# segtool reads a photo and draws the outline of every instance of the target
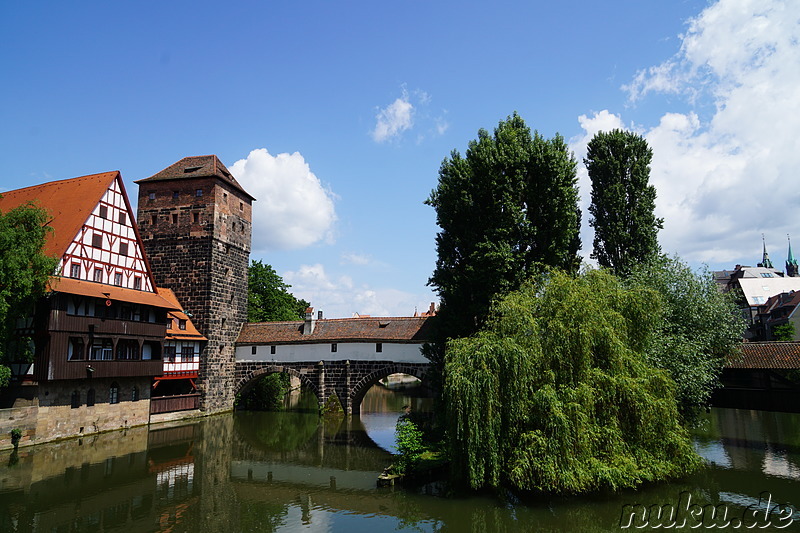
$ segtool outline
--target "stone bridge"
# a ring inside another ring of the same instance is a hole
[[[317,360],[305,362],[249,361],[236,361],[235,366],[235,394],[246,392],[258,378],[271,373],[286,373],[299,379],[303,386],[314,392],[318,400],[320,408],[324,407],[329,399],[335,394],[346,414],[359,414],[362,400],[367,391],[380,380],[391,374],[402,373],[414,376],[425,382],[430,367],[429,363],[400,362],[386,361],[344,360],[334,361]]]

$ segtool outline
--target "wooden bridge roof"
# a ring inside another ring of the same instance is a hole
[[[315,321],[313,334],[303,335],[304,321],[248,323],[244,324],[236,344],[298,344],[332,342],[426,342],[431,340],[431,317],[360,317],[358,318],[323,319]]]
[[[776,342],[749,342],[743,343],[740,353],[729,357],[725,367],[732,369],[795,369],[800,368],[800,342],[795,341],[787,342]]]

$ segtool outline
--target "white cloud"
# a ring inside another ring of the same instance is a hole
[[[341,255],[342,262],[346,264],[362,265],[362,266],[370,264],[372,261],[370,256],[365,254],[352,253],[348,252],[343,252]]]
[[[666,220],[659,239],[666,252],[677,252],[690,261],[717,264],[741,260],[757,261],[760,247],[760,233],[764,232],[776,258],[781,256],[786,232],[800,236],[800,224],[795,214],[800,201],[796,175],[800,164],[800,102],[797,89],[800,83],[800,30],[797,1],[721,0],[707,8],[691,21],[677,54],[659,65],[640,71],[626,89],[633,101],[653,92],[681,94],[691,105],[702,105],[697,110],[684,113],[665,112],[657,125],[642,131],[654,151],[651,179],[658,191],[657,214]],[[609,117],[579,118],[587,136],[598,122],[609,122]],[[708,118],[702,118],[709,108],[704,104],[713,103]]]
[[[372,137],[376,142],[381,143],[399,136],[403,132],[410,129],[413,125],[413,120],[414,106],[410,103],[408,93],[404,90],[402,96],[386,107],[379,110],[376,116],[377,122],[375,128],[372,132]]]
[[[273,156],[265,148],[252,150],[247,158],[238,161],[228,168],[247,191],[257,199],[253,204],[253,251],[275,249],[299,249],[321,241],[333,241],[333,225],[337,219],[334,206],[334,194],[324,187],[311,170],[300,153],[283,153]]]
[[[307,300],[317,310],[323,311],[325,317],[332,318],[350,317],[355,313],[377,316],[412,316],[416,309],[427,310],[433,294],[413,294],[390,288],[378,288],[363,284],[355,284],[351,276],[345,275],[331,276],[322,264],[313,265],[302,265],[298,270],[285,272],[282,276],[292,287],[291,291],[296,297]]]

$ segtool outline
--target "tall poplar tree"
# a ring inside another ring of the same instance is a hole
[[[652,152],[644,138],[634,133],[617,129],[610,132],[598,132],[588,144],[587,156],[584,160],[592,184],[590,212],[590,224],[595,230],[592,258],[596,259],[601,266],[612,269],[615,273],[624,277],[629,275],[634,266],[652,257],[660,251],[657,239],[658,230],[663,227],[663,219],[656,218],[654,214],[656,191],[649,181]]]
[[[497,126],[492,134],[483,129],[478,132],[478,138],[469,143],[465,156],[456,151],[440,165],[438,185],[425,203],[435,208],[440,229],[436,237],[437,263],[429,282],[440,295],[440,337],[460,337],[473,334],[484,321],[494,296],[515,290],[538,264],[575,271],[580,261],[578,257],[580,218],[575,160],[560,135],[548,140],[530,129],[516,112]]]

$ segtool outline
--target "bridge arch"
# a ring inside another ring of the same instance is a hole
[[[400,373],[410,375],[420,379],[425,385],[429,365],[425,364],[390,363],[375,370],[365,375],[351,388],[350,395],[350,400],[351,412],[354,414],[360,413],[360,407],[364,397],[369,389],[384,378],[392,374]]]
[[[320,396],[318,387],[306,374],[288,366],[280,365],[270,365],[250,370],[242,377],[238,381],[234,389],[234,396],[241,394],[245,394],[255,383],[260,378],[266,375],[277,373],[285,373],[300,380],[302,386],[312,391],[319,400]]]

